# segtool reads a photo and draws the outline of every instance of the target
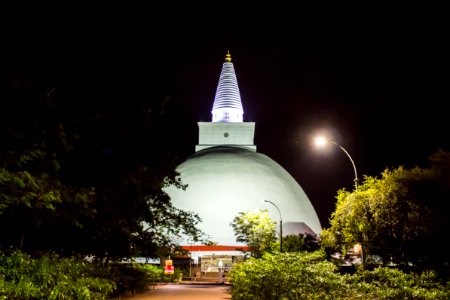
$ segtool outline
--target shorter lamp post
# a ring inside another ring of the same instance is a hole
[[[280,252],[283,252],[282,246],[283,242],[282,224],[282,220],[281,213],[278,207],[273,202],[268,200],[264,200],[264,202],[267,202],[273,205],[278,210],[280,218]]]
[[[190,245],[189,260],[189,277],[192,281],[192,270],[191,272],[192,266],[192,246],[193,242],[194,241],[190,240],[188,241]]]

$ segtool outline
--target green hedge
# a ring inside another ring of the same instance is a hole
[[[166,280],[163,267],[148,264],[132,263],[115,263],[110,265],[107,270],[108,274],[107,276],[115,282],[117,287],[115,293],[123,294],[128,291],[133,293],[146,291],[151,285]]]
[[[441,284],[433,273],[415,274],[407,274],[397,270],[379,267],[372,271],[352,274],[341,274],[335,264],[326,260],[325,252],[317,251],[310,253],[279,253],[275,255],[266,253],[261,259],[252,258],[235,266],[232,270],[230,276],[232,283],[232,295],[234,300],[247,299],[257,300],[284,299],[425,299],[433,300],[442,299],[450,299],[450,283]]]
[[[98,277],[98,270],[93,264],[79,258],[61,258],[53,254],[48,254],[38,258],[31,258],[28,254],[17,251],[8,254],[0,253],[0,296],[6,299],[88,299],[106,299],[111,292],[117,287],[112,280]]]

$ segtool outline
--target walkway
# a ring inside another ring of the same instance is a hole
[[[132,296],[122,297],[119,299],[136,300],[158,300],[162,299],[169,300],[167,299],[194,300],[222,300],[231,299],[231,285],[227,284],[196,283],[194,284],[186,283],[172,283],[168,284],[160,284],[156,285],[154,290]],[[118,299],[120,298],[112,298],[109,300]]]

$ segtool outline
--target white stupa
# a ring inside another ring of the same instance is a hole
[[[283,225],[283,235],[303,233],[319,234],[322,229],[319,219],[309,199],[301,187],[291,175],[279,164],[264,154],[257,152],[254,143],[255,122],[243,122],[244,111],[242,105],[238,84],[230,54],[228,53],[223,64],[215,97],[212,110],[212,122],[198,122],[199,130],[199,144],[195,147],[196,152],[177,168],[183,183],[188,185],[185,191],[171,187],[166,189],[172,200],[174,206],[183,210],[197,213],[203,221],[199,226],[218,246],[243,246],[236,239],[231,223],[236,216],[241,212],[253,211],[263,209],[267,209],[271,218],[279,224],[281,214]],[[272,201],[276,206],[272,205],[264,200]]]

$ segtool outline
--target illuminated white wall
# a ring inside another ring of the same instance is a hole
[[[218,123],[212,122],[198,122],[199,130],[199,144],[194,148],[198,151],[211,147],[219,145],[237,145],[256,151],[256,147],[254,143],[255,122],[250,122],[228,123],[222,122]]]

